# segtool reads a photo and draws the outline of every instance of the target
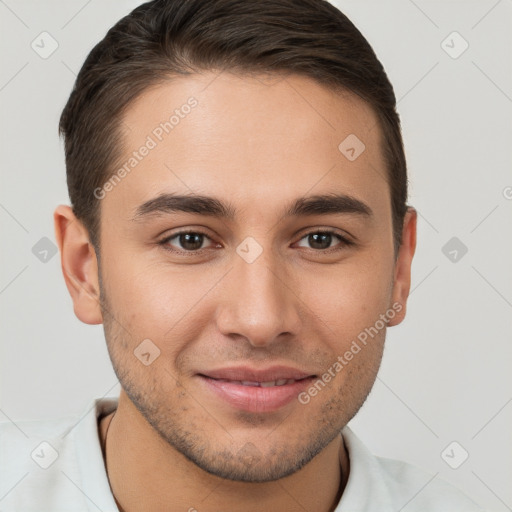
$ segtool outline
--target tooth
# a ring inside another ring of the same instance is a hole
[[[281,386],[288,383],[288,379],[280,379],[276,381],[276,385],[279,386]]]
[[[293,384],[295,381],[296,383],[295,379],[288,379],[286,383],[287,384]]]
[[[261,382],[260,385],[262,387],[272,387],[276,385],[276,381],[268,381],[266,382]]]
[[[241,384],[245,386],[259,386],[260,384],[259,382],[247,381],[241,381]]]

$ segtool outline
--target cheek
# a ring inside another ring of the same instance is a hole
[[[208,314],[203,310],[207,303],[204,299],[208,292],[220,278],[209,271],[199,271],[191,266],[176,266],[172,267],[164,262],[149,263],[133,258],[118,258],[116,262],[107,266],[104,273],[105,291],[109,299],[110,306],[116,319],[133,338],[132,344],[137,344],[148,337],[163,351],[179,351],[182,346],[199,335],[201,327],[197,312],[201,310],[202,318],[206,321]]]
[[[381,314],[385,314],[389,306],[392,287],[392,266],[374,261],[364,265],[354,259],[354,263],[333,267],[322,273],[318,273],[310,279],[302,281],[300,297],[318,319],[330,328],[331,336],[337,336],[333,343],[344,344],[354,338],[366,328],[373,326]]]

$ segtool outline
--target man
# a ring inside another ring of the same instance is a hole
[[[323,0],[158,0],[142,5],[116,24],[87,57],[61,118],[60,130],[65,140],[68,185],[72,207],[58,206],[54,216],[63,273],[78,319],[89,324],[103,324],[110,357],[122,387],[119,400],[97,400],[90,412],[77,422],[25,425],[31,438],[22,440],[12,424],[3,426],[2,449],[11,475],[27,476],[2,502],[2,510],[239,511],[473,511],[482,510],[454,488],[407,464],[373,457],[346,425],[358,411],[373,386],[381,360],[387,327],[399,324],[405,315],[416,236],[416,211],[407,205],[406,165],[393,89],[367,41],[343,14]],[[42,470],[33,472],[34,460]]]

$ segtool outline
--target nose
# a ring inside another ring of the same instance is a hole
[[[234,266],[227,276],[228,283],[223,285],[223,293],[217,312],[217,327],[224,335],[232,337],[244,337],[253,347],[265,347],[270,345],[278,339],[282,341],[283,336],[294,337],[298,335],[301,323],[300,304],[298,285],[298,280],[290,272],[283,269],[283,262],[276,262],[270,250],[265,250],[252,264],[235,254]]]

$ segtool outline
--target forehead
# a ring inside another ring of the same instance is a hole
[[[296,196],[335,190],[355,196],[370,202],[388,194],[386,173],[381,153],[380,132],[374,112],[363,100],[349,92],[334,92],[306,77],[298,76],[252,77],[225,72],[218,74],[209,72],[173,79],[146,90],[127,110],[123,119],[123,155],[116,168],[126,167],[125,177],[108,195],[107,203],[120,199],[128,207],[135,206],[163,192],[198,193],[222,197],[228,195],[247,207],[252,202],[260,207],[265,203],[271,208],[271,198],[285,202]]]

